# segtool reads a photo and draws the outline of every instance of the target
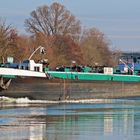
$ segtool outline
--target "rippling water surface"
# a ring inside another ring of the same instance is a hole
[[[26,102],[22,99],[23,102],[11,102],[9,98],[5,101],[1,101],[0,106],[0,139],[3,140],[92,140],[90,139],[99,140],[140,140],[140,99],[128,99],[120,100],[122,99],[110,100],[98,100],[100,101],[95,100],[95,102],[90,100],[88,104],[87,102],[83,103],[75,103],[75,102],[67,104],[57,103],[50,104],[44,103],[30,102]]]

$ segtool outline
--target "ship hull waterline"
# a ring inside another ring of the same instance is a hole
[[[114,81],[96,81],[80,80],[74,79],[76,80],[71,80],[55,78],[51,79],[39,78],[30,78],[32,77],[27,78],[21,77],[17,77],[19,78],[12,79],[11,83],[7,90],[3,90],[0,92],[0,96],[5,96],[15,98],[28,97],[29,99],[38,100],[53,100],[55,101],[68,99],[67,100],[73,99],[71,100],[88,99],[105,99],[120,98],[124,98],[135,97],[140,96],[140,82],[124,82],[118,81],[120,82]]]

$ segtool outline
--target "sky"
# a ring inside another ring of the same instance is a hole
[[[127,52],[140,52],[140,0],[0,0],[0,17],[1,17],[5,19],[7,24],[11,24],[17,28],[20,34],[24,34],[25,33],[24,20],[30,17],[30,13],[38,7],[41,6],[46,5],[50,6],[53,2],[58,2],[65,6],[67,10],[69,10],[75,17],[81,21],[81,24],[83,28],[90,28],[94,27],[104,33],[106,37],[109,41],[111,45],[110,46],[111,49],[116,49]]]

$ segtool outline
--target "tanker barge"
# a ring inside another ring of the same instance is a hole
[[[103,99],[116,98],[135,97],[140,96],[140,80],[139,71],[133,71],[134,72],[131,76],[129,73],[115,73],[113,69],[114,68],[104,67],[101,73],[93,71],[88,67],[85,67],[79,70],[74,70],[70,67],[66,67],[62,70],[58,69],[52,71],[47,68],[43,69],[41,64],[37,64],[31,60],[29,60],[13,68],[9,68],[5,67],[0,69],[1,80],[0,85],[1,89],[0,96],[5,96],[17,98],[22,97],[28,97],[29,99],[40,100],[54,100],[56,101],[68,99],[66,100],[75,99],[73,100],[83,99]]]

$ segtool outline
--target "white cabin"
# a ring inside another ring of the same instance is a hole
[[[23,61],[23,63],[19,64],[19,69],[30,70],[32,71],[43,72],[43,65],[39,63],[35,63],[34,60],[27,60]]]

